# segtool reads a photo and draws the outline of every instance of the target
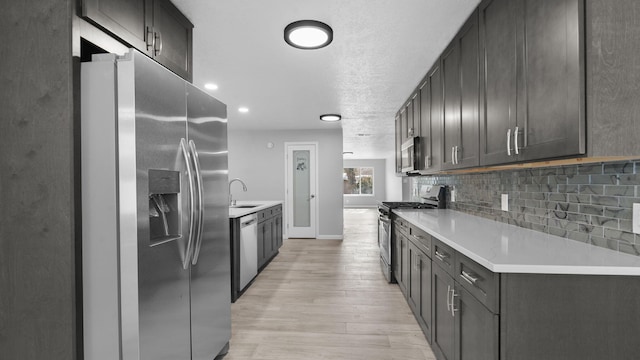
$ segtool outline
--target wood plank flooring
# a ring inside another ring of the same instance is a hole
[[[377,209],[344,209],[344,240],[286,239],[279,254],[256,279],[252,285],[232,307],[232,335],[229,352],[224,360],[314,360],[318,359],[371,360],[431,360],[435,357],[397,285],[386,283],[379,267],[379,252],[377,244]]]

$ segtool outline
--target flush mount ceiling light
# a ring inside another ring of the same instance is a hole
[[[320,120],[330,122],[340,121],[341,119],[341,115],[337,114],[324,114],[320,116]]]
[[[329,45],[333,39],[333,32],[330,26],[321,22],[313,20],[302,20],[291,23],[284,28],[284,38],[287,43],[292,46],[301,49],[318,49]]]
[[[248,113],[249,111],[250,110],[246,107],[239,107],[238,110],[240,113]]]
[[[211,83],[207,83],[203,86],[207,89],[210,90],[216,90],[218,89],[218,85]]]

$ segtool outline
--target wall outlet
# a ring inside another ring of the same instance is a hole
[[[452,187],[450,191],[450,201],[452,202],[456,202],[456,192],[455,188]]]
[[[501,207],[502,211],[509,211],[508,200],[508,194],[502,194],[501,197]]]
[[[633,221],[633,232],[637,234],[640,234],[640,203],[634,203],[633,206],[633,212],[632,217]]]

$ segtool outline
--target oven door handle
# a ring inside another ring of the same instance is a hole
[[[380,215],[379,218],[379,220],[383,222],[388,223],[390,222],[390,218],[386,216]]]

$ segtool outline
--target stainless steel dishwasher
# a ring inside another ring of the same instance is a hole
[[[257,242],[257,215],[254,213],[240,218],[240,249],[239,253],[240,261],[240,283],[239,290],[242,291],[246,286],[257,274],[258,265]]]

